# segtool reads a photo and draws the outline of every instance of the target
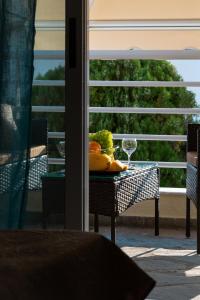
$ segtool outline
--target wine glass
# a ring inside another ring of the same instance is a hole
[[[128,168],[130,164],[130,158],[132,154],[133,153],[134,153],[137,147],[137,140],[134,138],[123,138],[122,141],[122,147],[123,151],[127,154],[128,158]]]
[[[65,141],[60,141],[57,146],[59,152],[61,156],[61,157],[65,158]]]

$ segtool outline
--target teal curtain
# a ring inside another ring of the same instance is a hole
[[[23,219],[23,214],[26,203],[27,189],[27,177],[29,169],[29,147],[31,112],[31,100],[33,72],[33,52],[35,31],[34,24],[36,0],[0,0],[0,228],[10,228],[15,229],[21,227]]]

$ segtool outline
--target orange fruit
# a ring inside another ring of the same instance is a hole
[[[92,153],[101,153],[101,146],[98,142],[94,141],[90,141],[89,144],[89,152]]]

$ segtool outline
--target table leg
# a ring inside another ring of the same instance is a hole
[[[157,197],[155,197],[155,236],[158,236],[159,234],[159,198]]]
[[[98,215],[96,212],[94,215],[94,230],[95,232],[99,232],[99,220]]]
[[[116,219],[115,216],[111,216],[111,240],[114,244],[115,242],[115,233],[116,235],[115,228],[115,223]]]
[[[190,200],[187,196],[186,198],[186,237],[189,238],[190,236]]]

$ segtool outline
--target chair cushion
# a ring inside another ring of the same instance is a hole
[[[8,163],[11,158],[11,154],[7,154],[3,153],[4,154],[0,154],[0,165],[4,165],[4,164]]]
[[[30,158],[33,158],[38,156],[45,155],[47,153],[46,146],[44,145],[40,145],[42,146],[35,146],[30,148]]]
[[[187,162],[192,164],[193,165],[197,167],[198,157],[197,152],[187,152]]]
[[[40,145],[42,146],[35,146],[30,148],[30,158],[33,158],[39,156],[45,155],[47,152],[46,146],[44,145]],[[0,165],[8,164],[11,160],[12,158],[12,154],[8,153],[0,153]],[[15,159],[14,159],[15,161],[17,160]]]

